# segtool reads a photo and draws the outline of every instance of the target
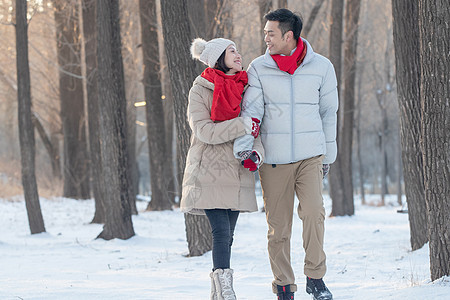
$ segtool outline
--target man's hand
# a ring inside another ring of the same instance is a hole
[[[256,118],[252,118],[252,130],[251,134],[255,139],[259,135],[260,127],[260,120]]]
[[[247,158],[241,161],[241,163],[244,167],[245,168],[249,169],[249,171],[254,172],[258,170],[259,166],[260,160],[259,156],[256,151],[253,151]]]
[[[323,180],[326,177],[329,172],[330,169],[330,165],[328,164],[323,164],[322,166],[323,176]]]

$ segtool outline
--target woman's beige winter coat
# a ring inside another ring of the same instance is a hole
[[[214,122],[209,118],[212,104],[214,84],[199,75],[194,82],[189,94],[188,115],[189,124],[192,130],[191,145],[187,157],[186,166],[183,180],[182,197],[180,205],[182,211],[194,214],[204,214],[204,209],[212,209],[216,208],[237,210],[244,212],[252,212],[257,210],[255,191],[255,185],[254,174],[240,164],[240,160],[236,159],[233,154],[233,143],[236,138],[251,133],[251,119],[240,117],[221,122]],[[254,148],[263,160],[264,152],[259,136],[255,141]]]

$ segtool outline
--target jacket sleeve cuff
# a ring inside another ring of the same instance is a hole
[[[263,164],[263,160],[261,155],[257,150],[253,149],[253,152],[254,150],[257,154],[259,158],[259,162],[258,167],[259,167]]]

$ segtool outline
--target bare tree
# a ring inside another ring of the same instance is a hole
[[[217,6],[216,12],[214,18],[215,20],[213,28],[212,37],[214,38],[223,37],[228,39],[232,38],[233,30],[233,26],[232,9],[233,7],[230,0],[226,0],[208,1],[204,1],[208,3],[216,2]]]
[[[359,178],[359,183],[361,199],[361,204],[366,205],[365,193],[365,189],[364,185],[365,181],[364,166],[363,168],[362,150],[361,123],[362,123],[361,119],[362,105],[363,101],[362,90],[362,79],[361,75],[363,72],[364,65],[358,69],[358,78],[359,78],[357,87],[358,95],[358,100],[356,106],[356,114],[357,112],[356,121],[356,127],[355,129],[357,145],[357,151],[356,155],[357,155]]]
[[[332,202],[332,216],[354,215],[353,187],[352,174],[352,151],[355,99],[356,58],[358,27],[360,7],[360,0],[350,0],[346,2],[345,35],[344,52],[345,50],[344,63],[344,72],[345,76],[344,85],[343,103],[341,105],[341,111],[338,118],[338,150],[339,154],[330,177],[330,183]]]
[[[138,1],[120,1],[119,9],[121,14],[121,34],[124,77],[126,103],[127,129],[127,149],[128,155],[127,159],[128,169],[128,176],[130,183],[128,186],[130,196],[129,200],[132,214],[137,215],[136,198],[138,191],[139,174],[136,156],[136,138],[137,128],[136,123],[137,117],[137,113],[135,105],[135,100],[140,89],[142,72],[140,72],[141,62],[138,63],[140,38],[140,25],[138,20],[139,12],[139,8]]]
[[[278,0],[278,8],[288,8],[288,0]]]
[[[190,38],[191,37],[189,23],[186,17],[187,13],[186,0],[165,0],[161,2],[161,9],[163,30],[165,47],[174,98],[174,108],[176,119],[176,124],[178,139],[178,148],[179,174],[183,174],[186,162],[186,158],[190,140],[191,131],[188,124],[186,116],[188,102],[186,98],[192,83],[195,78],[195,65],[193,60],[189,57]],[[196,256],[201,255],[212,249],[212,244],[211,229],[208,221],[205,216],[201,216],[185,214],[186,232],[190,256]]]
[[[104,185],[102,181],[102,170],[100,144],[100,117],[98,93],[97,80],[97,61],[96,57],[97,43],[96,8],[96,0],[82,0],[83,31],[86,69],[85,80],[87,94],[88,118],[89,145],[91,180],[95,204],[95,211],[92,223],[105,223],[106,218],[105,211],[105,194]]]
[[[17,77],[19,136],[22,170],[21,168],[22,181],[30,230],[32,234],[45,232],[45,228],[40,206],[35,174],[35,143],[34,130],[32,122],[31,104],[30,78],[28,54],[28,34],[27,11],[27,0],[16,0],[16,49]]]
[[[332,0],[331,17],[330,36],[329,40],[330,48],[330,59],[334,66],[337,78],[338,84],[338,92],[340,92],[340,88],[342,71],[342,55],[343,33],[343,22],[344,4],[344,0]]]
[[[309,16],[307,21],[304,26],[302,32],[302,36],[304,36],[306,38],[311,30],[314,23],[322,6],[322,4],[326,1],[324,0],[317,0]]]
[[[146,102],[146,114],[150,167],[151,187],[152,195],[147,210],[164,210],[171,209],[172,199],[169,199],[169,194],[165,191],[168,187],[172,174],[171,161],[167,159],[167,153],[172,150],[166,148],[165,136],[165,128],[164,113],[162,99],[162,89],[160,71],[160,65],[158,35],[158,30],[156,14],[156,0],[139,0],[144,69],[144,74],[143,79]]]
[[[190,28],[191,38],[201,37],[203,38],[207,38],[208,32],[212,32],[212,28],[215,22],[214,18],[210,19],[206,17],[208,10],[212,6],[216,7],[218,3],[214,0],[212,1],[200,0],[186,0],[187,9]],[[215,15],[215,8],[213,8],[214,13]]]
[[[271,0],[259,0],[259,11],[260,15],[261,29],[260,34],[263,35],[264,30],[266,22],[266,21],[264,17],[268,12],[272,10],[273,6],[273,1]],[[261,42],[261,53],[265,53],[266,49],[266,44],[264,39],[262,37]]]
[[[389,104],[390,103],[388,97],[392,90],[394,85],[394,81],[391,75],[391,65],[390,60],[391,46],[392,48],[391,41],[388,37],[384,57],[384,69],[383,74],[377,70],[375,62],[373,65],[374,71],[376,75],[376,95],[377,103],[380,109],[381,115],[381,127],[378,131],[379,143],[381,158],[380,162],[381,170],[381,205],[385,206],[385,196],[389,193],[387,181],[388,179],[388,137],[390,128],[389,124],[388,111],[390,109]],[[387,35],[392,37],[391,28],[388,28]]]
[[[400,129],[402,148],[402,157],[404,173],[405,191],[408,207],[408,212],[410,231],[410,239],[412,251],[419,249],[428,241],[427,232],[427,210],[425,202],[422,151],[420,147],[421,135],[421,123],[422,115],[420,103],[420,71],[420,36],[417,21],[419,17],[418,2],[407,0],[392,0],[393,32],[396,62],[396,74],[398,101],[400,109]]]
[[[64,196],[79,199],[85,199],[90,198],[90,193],[86,129],[86,121],[84,109],[84,105],[83,84],[81,74],[81,44],[80,37],[79,8],[78,1],[70,1],[54,0],[55,14],[56,34],[58,57],[59,71],[59,86],[61,106],[61,118],[63,125],[64,147]]]
[[[129,187],[130,181],[128,177],[128,163],[126,111],[126,105],[121,48],[119,9],[119,0],[97,0],[97,51],[99,104],[102,108],[100,112],[100,127],[102,170],[106,194],[105,196],[106,220],[103,230],[98,237],[108,240],[113,238],[128,239],[134,235],[131,215]]]
[[[330,59],[335,68],[338,85],[337,87],[339,95],[341,90],[342,60],[343,26],[344,0],[332,0],[330,36]],[[337,133],[338,155],[330,170],[329,178],[330,186],[330,196],[332,197],[333,203],[332,216],[338,213],[338,206],[340,211],[338,215],[343,215],[344,208],[343,199],[344,197],[342,188],[344,184],[341,172],[341,137],[342,109],[342,105],[337,115],[337,125],[338,123]]]
[[[175,126],[173,102],[174,102],[168,67],[167,58],[165,52],[162,28],[161,12],[160,1],[157,1],[157,5],[158,33],[158,39],[160,59],[160,69],[162,92],[164,116],[165,126],[164,124],[165,132],[165,140],[167,152],[166,155],[166,160],[170,166],[169,182],[166,189],[169,199],[175,200],[178,193],[178,189],[177,180],[175,176],[176,172],[175,170],[177,162],[174,144]],[[178,203],[174,204],[178,206]]]
[[[341,182],[342,198],[336,198],[333,193],[333,202],[332,215],[353,215],[354,211],[352,169],[352,151],[353,135],[354,119],[355,97],[356,61],[359,14],[360,10],[360,0],[348,0],[346,3],[345,32],[344,51],[344,72],[345,76],[342,109],[342,128],[340,128],[341,137],[339,141]],[[341,206],[334,205],[341,202]]]
[[[420,96],[422,111],[422,143],[425,191],[428,219],[428,235],[430,251],[430,259],[431,279],[435,280],[443,276],[450,275],[450,185],[450,109],[449,105],[450,91],[450,39],[450,28],[447,23],[450,18],[450,6],[447,1],[419,0],[419,15],[420,47],[421,54],[420,58],[421,74],[420,87],[421,91]]]
[[[219,37],[228,38],[232,38],[233,26],[233,21],[231,15],[232,8],[231,1],[227,0],[187,0],[186,3],[190,28],[191,40],[198,37],[208,40]],[[200,74],[205,69],[205,65],[199,61],[195,59],[196,70],[196,74]]]

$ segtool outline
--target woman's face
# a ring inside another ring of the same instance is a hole
[[[238,51],[237,50],[233,45],[231,45],[227,47],[225,55],[225,61],[224,59],[226,66],[231,69],[225,74],[234,74],[240,71],[242,71],[242,58]]]

